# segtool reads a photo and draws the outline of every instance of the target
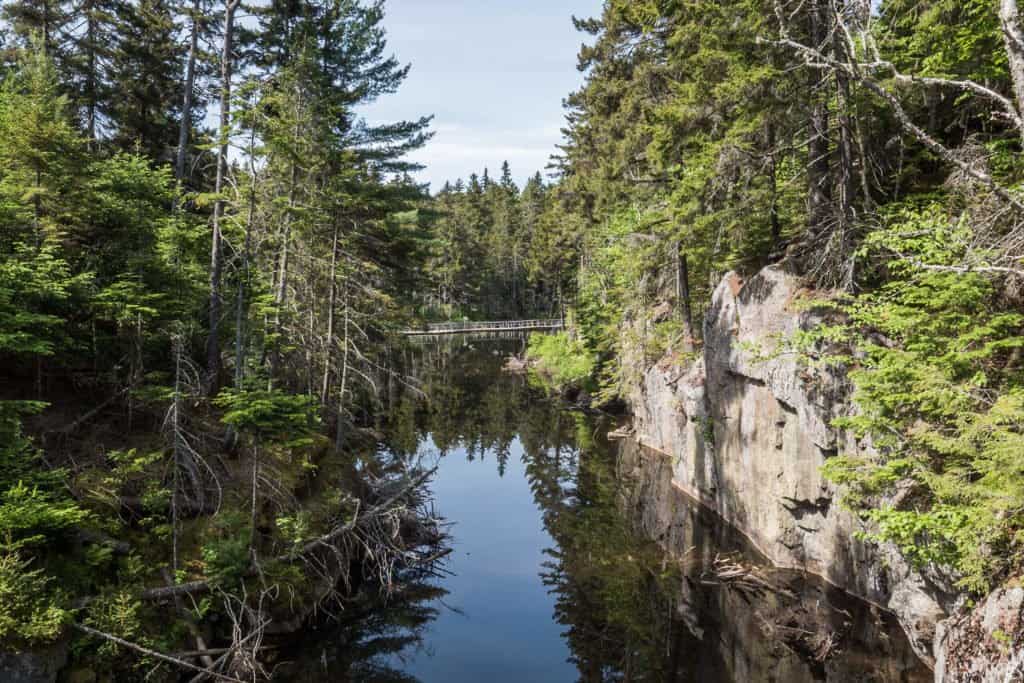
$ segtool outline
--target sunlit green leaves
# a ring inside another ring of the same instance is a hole
[[[596,367],[596,357],[583,343],[564,332],[553,334],[535,334],[530,337],[527,355],[530,359],[536,361],[536,370],[544,382],[551,384],[554,390],[561,391],[572,386],[580,386],[589,381]]]
[[[870,438],[877,455],[840,457],[827,463],[824,474],[848,488],[848,502],[874,524],[870,537],[896,543],[913,561],[939,563],[957,570],[967,588],[982,591],[1012,564],[1015,529],[1024,521],[1024,372],[1015,359],[1024,347],[1024,315],[1001,306],[996,281],[982,273],[942,268],[957,263],[968,237],[963,221],[951,221],[935,208],[897,211],[889,225],[867,237],[862,257],[883,259],[892,277],[878,288],[861,294],[840,307],[848,317],[845,327],[856,349],[858,364],[851,371],[858,412],[835,423]],[[901,490],[909,493],[906,506],[895,508],[877,502]]]
[[[244,433],[250,434],[262,441],[272,440],[291,447],[304,446],[312,443],[312,435],[319,422],[316,399],[307,395],[292,394],[277,390],[266,390],[262,389],[244,390],[225,389],[214,401],[215,405],[225,410],[222,421]]]
[[[61,633],[65,624],[71,616],[69,611],[59,606],[61,600],[54,592],[51,579],[47,578],[41,569],[32,567],[32,562],[16,553],[5,550],[0,552],[0,639],[10,646],[16,643],[35,643],[53,640]]]

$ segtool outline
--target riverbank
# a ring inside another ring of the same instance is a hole
[[[776,566],[809,572],[896,615],[921,659],[936,670],[936,681],[966,680],[964,671],[986,669],[992,680],[1010,675],[1012,651],[1005,646],[1020,634],[1019,610],[1012,599],[978,608],[992,613],[986,618],[964,616],[954,578],[933,565],[913,565],[893,545],[867,540],[872,526],[842,506],[842,490],[824,478],[821,467],[838,454],[872,455],[872,442],[834,426],[835,419],[853,414],[852,388],[846,377],[825,365],[811,366],[786,349],[787,340],[824,322],[821,311],[807,306],[808,294],[799,278],[772,266],[746,281],[736,274],[727,275],[715,290],[704,325],[704,345],[695,359],[669,353],[651,362],[642,351],[647,319],[634,319],[626,337],[624,359],[626,396],[632,410],[637,441],[661,453],[671,470],[673,486],[700,501],[745,535]],[[1010,624],[1006,640],[998,647],[995,623]],[[900,505],[899,500],[881,499],[876,505]],[[987,629],[965,627],[964,623],[988,623]]]

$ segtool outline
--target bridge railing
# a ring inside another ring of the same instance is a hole
[[[537,319],[533,320],[478,321],[458,321],[438,323],[432,323],[423,328],[405,330],[404,335],[453,334],[471,332],[498,331],[518,331],[535,329],[540,330],[560,329],[563,323],[561,319]]]

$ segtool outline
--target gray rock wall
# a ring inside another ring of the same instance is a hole
[[[617,472],[623,509],[637,530],[680,559],[682,579],[672,601],[675,620],[668,643],[683,654],[670,659],[683,663],[681,678],[671,680],[809,683],[863,683],[867,681],[899,681],[903,683],[921,683],[932,680],[931,673],[912,650],[909,642],[893,615],[860,601],[809,573],[771,567],[739,532],[673,485],[670,460],[627,439],[620,447]],[[722,556],[750,568],[762,586],[774,586],[774,590],[750,590],[715,582],[715,565]]]
[[[838,491],[822,477],[820,469],[829,456],[867,447],[831,426],[833,418],[850,412],[849,388],[842,378],[808,367],[793,354],[777,353],[781,341],[819,321],[801,305],[801,285],[796,277],[770,266],[746,283],[731,273],[717,287],[705,322],[703,354],[695,360],[677,362],[668,357],[648,368],[638,350],[625,352],[625,362],[634,366],[634,380],[628,396],[638,440],[672,459],[673,484],[712,508],[739,530],[776,565],[810,571],[853,594],[894,612],[920,656],[930,663],[936,624],[945,617],[952,596],[910,568],[895,549],[860,541],[854,535],[864,527],[858,519],[840,507]]]

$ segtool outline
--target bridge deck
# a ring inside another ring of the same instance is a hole
[[[537,330],[550,330],[561,329],[563,322],[559,319],[547,319],[543,320],[515,320],[501,321],[449,322],[428,324],[425,328],[404,330],[403,334],[410,336],[439,335],[469,333],[492,332],[507,332]]]

